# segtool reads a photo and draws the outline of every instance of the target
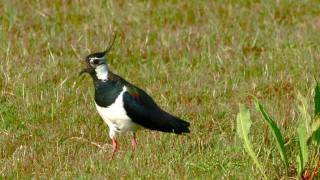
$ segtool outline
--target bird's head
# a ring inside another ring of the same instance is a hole
[[[115,35],[112,41],[112,42],[106,50],[102,52],[97,52],[89,55],[85,58],[85,62],[87,66],[86,68],[81,71],[79,75],[81,75],[84,73],[88,73],[93,77],[97,79],[104,80],[108,79],[107,78],[108,73],[107,56],[113,45],[116,37]]]

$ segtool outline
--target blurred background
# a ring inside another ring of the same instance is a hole
[[[319,52],[320,36],[320,3],[316,1],[234,1],[195,1],[136,1],[34,0],[30,1],[0,0],[0,175],[8,178],[39,177],[117,178],[166,179],[242,178],[257,177],[261,175],[243,149],[241,142],[236,136],[236,118],[239,102],[253,108],[251,95],[257,96],[264,104],[286,135],[289,153],[296,155],[294,137],[297,120],[296,96],[297,90],[311,100],[315,77],[319,78],[320,56]],[[130,147],[130,142],[125,135],[120,138],[121,145],[119,154],[113,161],[109,161],[111,147],[103,144],[110,143],[108,136],[108,129],[96,112],[93,100],[93,87],[89,76],[78,77],[79,71],[85,66],[83,60],[86,55],[106,48],[115,31],[118,35],[108,59],[111,70],[144,89],[165,109],[191,122],[191,134],[179,137],[173,135],[144,131],[138,133],[138,150],[133,153]],[[251,115],[257,120],[253,122],[252,135],[253,145],[265,167],[266,174],[278,180],[285,174],[270,133],[257,117],[257,111]]]

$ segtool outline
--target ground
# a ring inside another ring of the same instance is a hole
[[[270,132],[260,115],[253,107],[251,95],[257,96],[278,124],[285,137],[290,158],[290,172],[287,176],[295,176],[296,158],[297,152],[295,139],[298,113],[296,99],[298,91],[307,98],[312,111],[312,90],[315,84],[315,78],[319,78],[320,56],[319,52],[320,36],[320,3],[316,1],[196,1],[118,1],[78,0],[72,1],[48,0],[36,1],[0,0],[0,145],[0,175],[9,178],[51,177],[88,179],[92,178],[151,179],[237,179],[260,178],[261,174],[243,148],[242,143],[236,132],[236,116],[239,110],[239,103],[245,104],[250,108],[253,122],[250,138],[268,177],[276,180],[287,175]],[[94,90],[89,76],[78,77],[78,73],[85,65],[83,60],[86,55],[106,48],[115,31],[118,35],[115,44],[108,58],[110,69],[148,92],[162,108],[190,122],[192,133],[181,136],[157,132],[143,131],[137,133],[138,143],[138,151],[132,152],[130,145],[130,136],[120,136],[120,150],[115,158],[110,162],[111,148],[107,127],[100,118],[95,108],[93,98]]]

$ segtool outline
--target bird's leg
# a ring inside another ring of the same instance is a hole
[[[133,133],[132,142],[132,146],[133,150],[136,150],[137,146],[137,142],[135,133]]]
[[[113,158],[115,154],[118,149],[118,143],[116,139],[114,138],[112,138],[112,158]]]

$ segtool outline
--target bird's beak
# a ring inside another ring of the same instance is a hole
[[[84,68],[86,69],[81,70],[79,74],[80,77],[83,73],[89,73],[89,68]]]

